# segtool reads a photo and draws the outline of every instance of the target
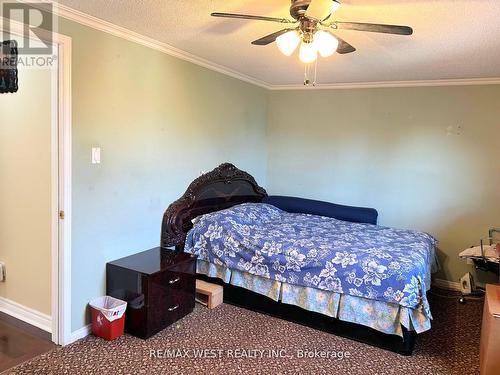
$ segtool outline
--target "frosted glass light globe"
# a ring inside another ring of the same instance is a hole
[[[299,44],[301,40],[299,35],[297,31],[293,30],[279,36],[276,41],[278,48],[283,54],[287,56],[291,56],[296,49]]]
[[[303,63],[308,64],[314,62],[317,58],[317,50],[314,44],[315,43],[308,43],[302,42],[301,47],[300,45],[299,57],[300,59]]]
[[[339,42],[333,35],[328,32],[320,30],[314,34],[313,43],[316,49],[320,54],[324,58],[331,56],[335,53],[338,47]]]

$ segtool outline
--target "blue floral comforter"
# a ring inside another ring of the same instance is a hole
[[[195,218],[193,222],[194,226],[188,234],[184,251],[196,254],[203,260],[278,281],[398,304],[410,308],[422,308],[430,316],[426,295],[426,283],[433,260],[436,241],[432,236],[423,232],[341,221],[336,219],[313,215],[288,213],[268,204],[246,203]]]

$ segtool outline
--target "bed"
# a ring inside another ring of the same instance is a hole
[[[251,175],[227,163],[194,180],[181,198],[169,206],[163,218],[161,241],[162,247],[172,247],[198,256],[197,272],[198,278],[224,285],[224,301],[363,342],[409,356],[414,348],[417,334],[430,329],[432,317],[426,295],[430,282],[430,273],[436,266],[434,249],[437,241],[427,233],[377,226],[377,210],[369,208],[351,207],[293,197],[268,196]]]

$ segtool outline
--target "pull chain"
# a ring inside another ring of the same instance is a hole
[[[317,79],[317,71],[318,59],[316,59],[315,62],[314,72],[314,76],[313,87],[317,86],[316,85]]]
[[[309,65],[311,64],[305,64],[304,67],[304,86],[309,86],[310,82],[308,77],[309,75]]]
[[[312,63],[308,64],[304,64],[304,86],[309,86],[311,83],[310,78],[309,78],[312,74],[311,69],[312,71]],[[314,66],[314,74],[313,79],[312,86],[315,87],[317,82],[317,61],[316,59]]]

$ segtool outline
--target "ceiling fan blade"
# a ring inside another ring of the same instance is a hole
[[[255,20],[266,21],[282,23],[295,23],[295,21],[292,21],[285,18],[279,18],[262,16],[258,16],[242,14],[224,13],[215,12],[210,14],[212,15],[210,16],[216,17],[242,19]]]
[[[351,53],[356,51],[356,48],[351,45],[345,41],[341,38],[329,31],[339,42],[339,44],[336,52],[340,54],[344,54]]]
[[[365,23],[343,22],[335,22],[332,26],[337,29],[342,29],[351,30],[372,32],[393,34],[404,35],[413,35],[413,29],[408,26],[393,25],[375,24]]]
[[[309,5],[306,11],[305,16],[309,18],[312,18],[319,21],[322,21],[326,19],[335,11],[339,8],[340,4],[337,0],[312,0]]]
[[[294,30],[289,28],[288,29],[284,29],[268,35],[261,38],[252,42],[253,45],[267,45],[275,41],[279,36],[284,34],[289,31]]]

